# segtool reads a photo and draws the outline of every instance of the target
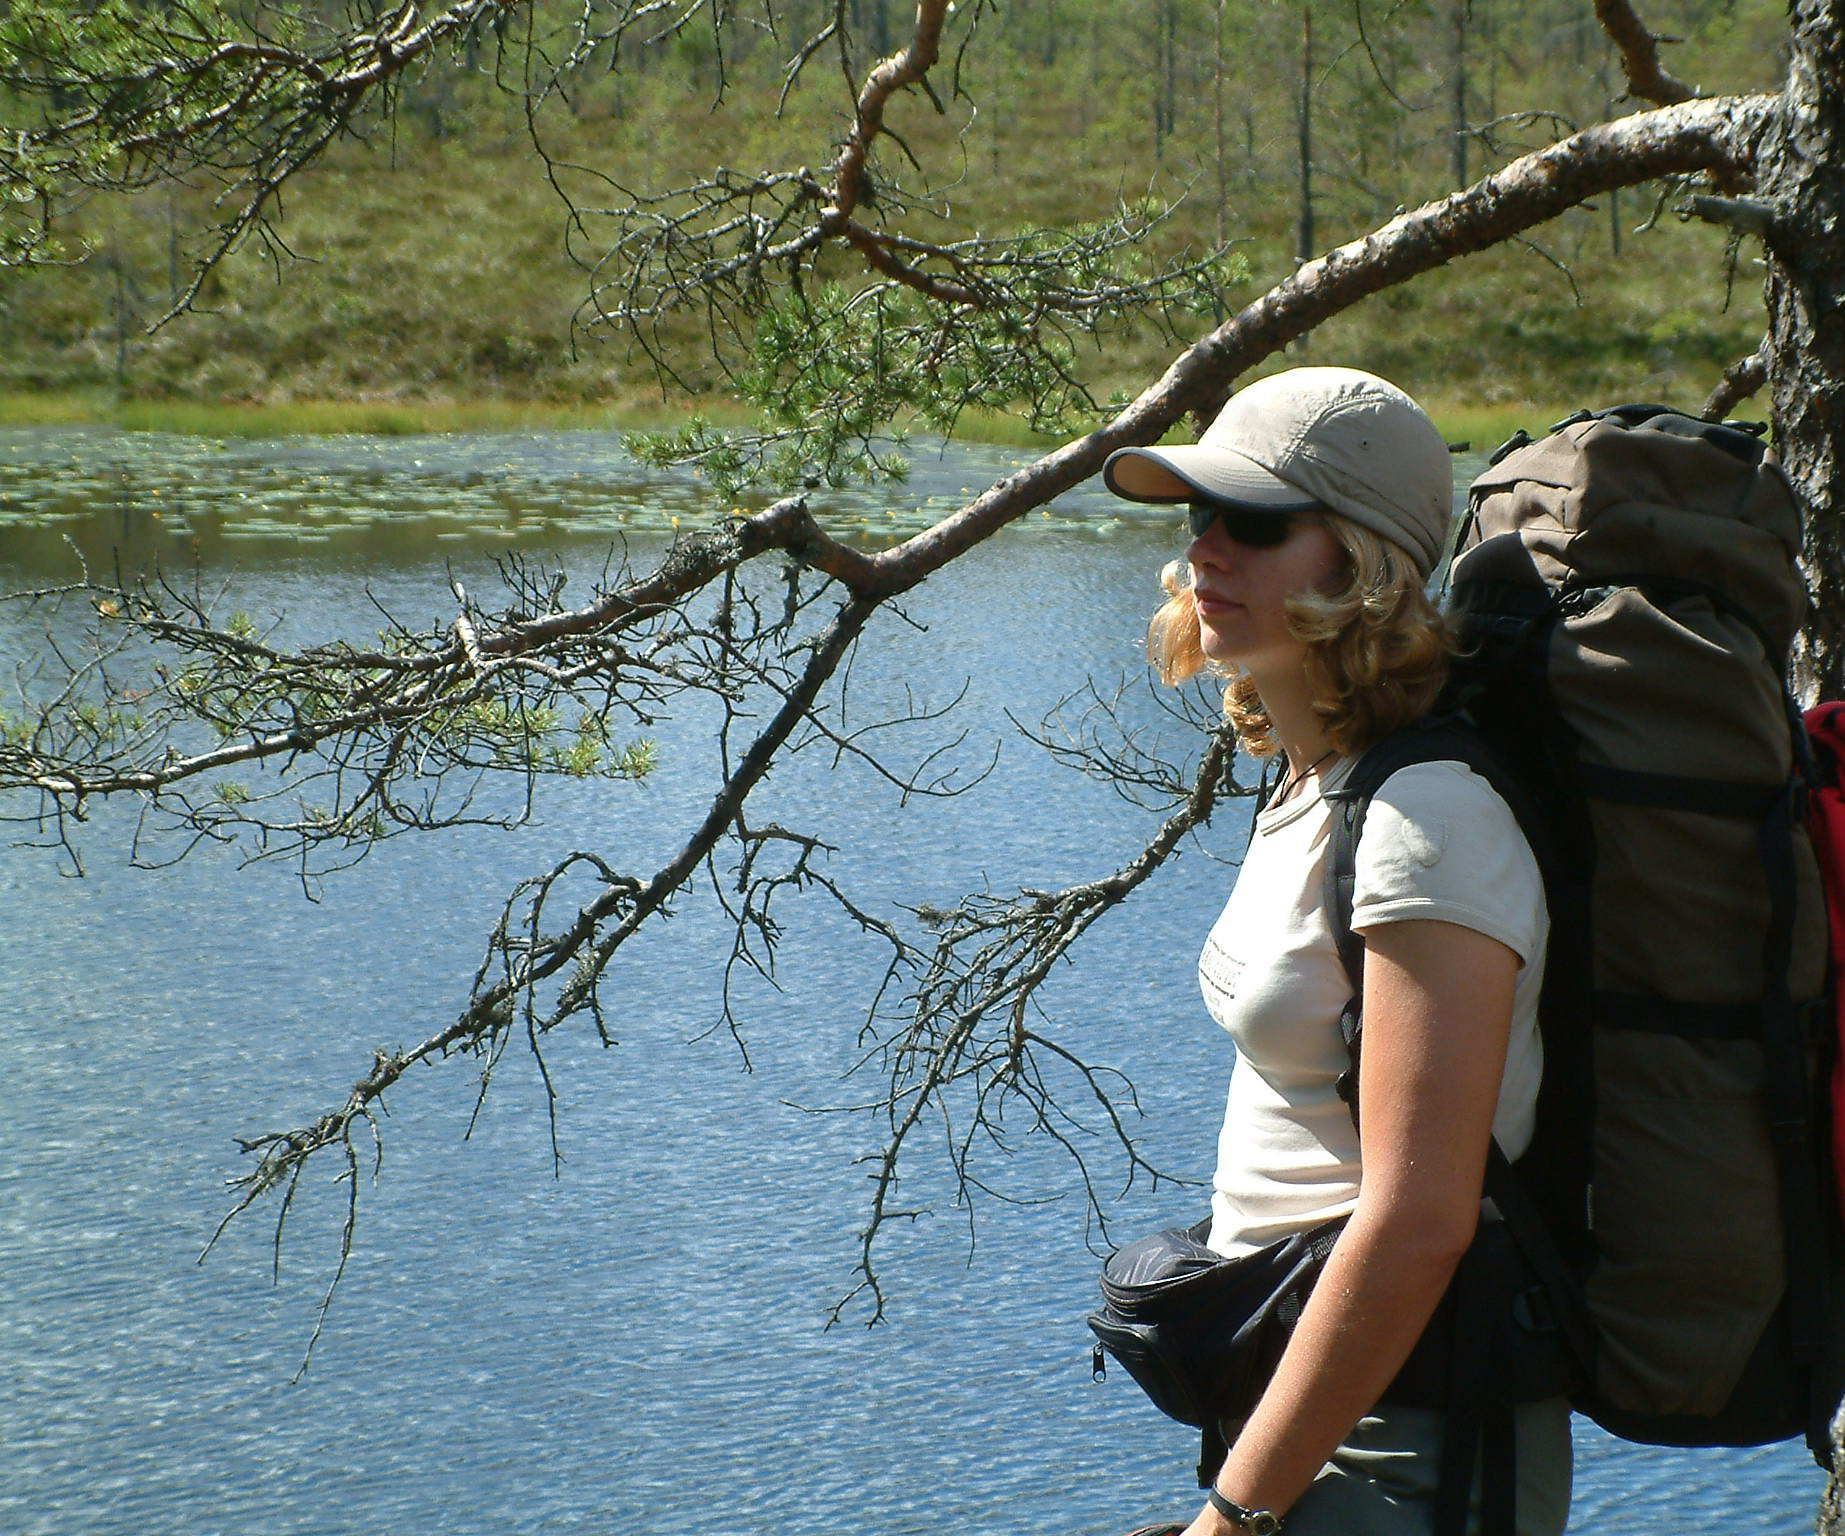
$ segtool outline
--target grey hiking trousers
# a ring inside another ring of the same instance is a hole
[[[1439,1478],[1443,1412],[1384,1404],[1362,1420],[1286,1518],[1286,1536],[1429,1536]],[[1562,1398],[1523,1404],[1516,1409],[1518,1476],[1516,1510],[1518,1536],[1562,1536],[1567,1518],[1573,1476],[1569,1408]],[[1479,1492],[1476,1480],[1470,1533],[1478,1532]]]

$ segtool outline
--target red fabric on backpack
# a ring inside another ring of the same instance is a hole
[[[1828,910],[1835,1025],[1839,1039],[1830,1084],[1831,1135],[1834,1178],[1841,1214],[1845,1218],[1845,980],[1845,845],[1845,702],[1832,701],[1805,711],[1804,722],[1818,762],[1817,781],[1808,788],[1808,827],[1822,874]]]

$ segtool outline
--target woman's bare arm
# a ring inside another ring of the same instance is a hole
[[[1217,1487],[1244,1506],[1283,1513],[1301,1496],[1330,1455],[1389,1385],[1415,1345],[1474,1234],[1478,1219],[1487,1146],[1505,1062],[1518,957],[1503,943],[1445,921],[1410,921],[1376,927],[1365,934],[1364,1041],[1360,1078],[1362,1180],[1357,1207],[1331,1256],[1276,1373],[1217,1477]],[[1236,1528],[1207,1504],[1186,1536],[1222,1536]]]

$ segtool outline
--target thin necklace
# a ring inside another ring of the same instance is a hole
[[[1305,778],[1334,755],[1336,749],[1329,748],[1317,758],[1298,771],[1290,774],[1284,781],[1282,786],[1269,803],[1272,807],[1284,803]]]

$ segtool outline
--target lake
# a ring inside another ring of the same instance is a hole
[[[725,929],[709,889],[689,895],[609,973],[610,1050],[574,1026],[548,1045],[563,1165],[553,1172],[543,1083],[530,1058],[509,1053],[475,1119],[480,1061],[460,1057],[414,1073],[391,1095],[378,1177],[365,1169],[359,1243],[305,1375],[297,1377],[334,1264],[346,1195],[330,1163],[304,1182],[277,1258],[273,1207],[247,1213],[200,1264],[242,1161],[233,1138],[302,1123],[337,1103],[376,1048],[418,1041],[452,1017],[510,887],[580,847],[649,873],[708,802],[712,725],[695,710],[655,727],[661,766],[641,784],[567,780],[542,785],[532,826],[402,837],[324,882],[211,845],[163,868],[131,867],[134,807],[98,807],[76,841],[84,874],[27,824],[0,851],[9,920],[0,934],[0,1441],[0,1531],[21,1536],[486,1536],[490,1533],[1094,1533],[1193,1512],[1191,1433],[1158,1417],[1122,1373],[1091,1383],[1086,1312],[1105,1238],[1087,1217],[1068,1158],[1025,1126],[976,1165],[986,1187],[958,1207],[939,1133],[904,1176],[905,1204],[919,1211],[881,1250],[888,1318],[868,1329],[859,1303],[829,1330],[828,1309],[850,1289],[880,1126],[861,1112],[870,1083],[848,1076],[881,953],[817,894],[793,905],[777,977],[736,994],[746,1052],[720,1022]],[[192,572],[293,636],[374,635],[381,610],[422,623],[452,615],[451,575],[484,592],[504,551],[564,563],[579,601],[616,547],[642,567],[715,509],[695,477],[636,468],[607,434],[228,443],[91,430],[0,432],[0,591],[72,579],[80,559]],[[907,803],[878,776],[815,750],[774,774],[757,814],[828,838],[828,874],[880,916],[976,890],[1059,885],[1110,871],[1137,851],[1154,818],[1020,734],[1080,686],[1125,687],[1123,718],[1177,756],[1197,743],[1145,687],[1138,643],[1158,566],[1182,547],[1174,523],[1086,491],[997,538],[880,621],[853,677],[853,708],[960,703],[953,722],[893,734],[900,762],[965,730],[953,761],[988,778],[966,796]],[[1208,1176],[1229,1049],[1198,1003],[1194,957],[1233,875],[1243,818],[1232,807],[1149,886],[1103,920],[1044,994],[1047,1031],[1138,1084],[1143,1149],[1174,1176]],[[1645,1536],[1810,1530],[1823,1479],[1800,1447],[1690,1453],[1626,1446],[1580,1424],[1575,1530]],[[1017,451],[920,452],[908,486],[813,496],[822,519],[870,537],[920,524],[1013,465]],[[1070,1090],[1116,1236],[1194,1216],[1200,1188],[1133,1182]],[[0,604],[0,659],[28,669],[49,643],[43,611]]]

